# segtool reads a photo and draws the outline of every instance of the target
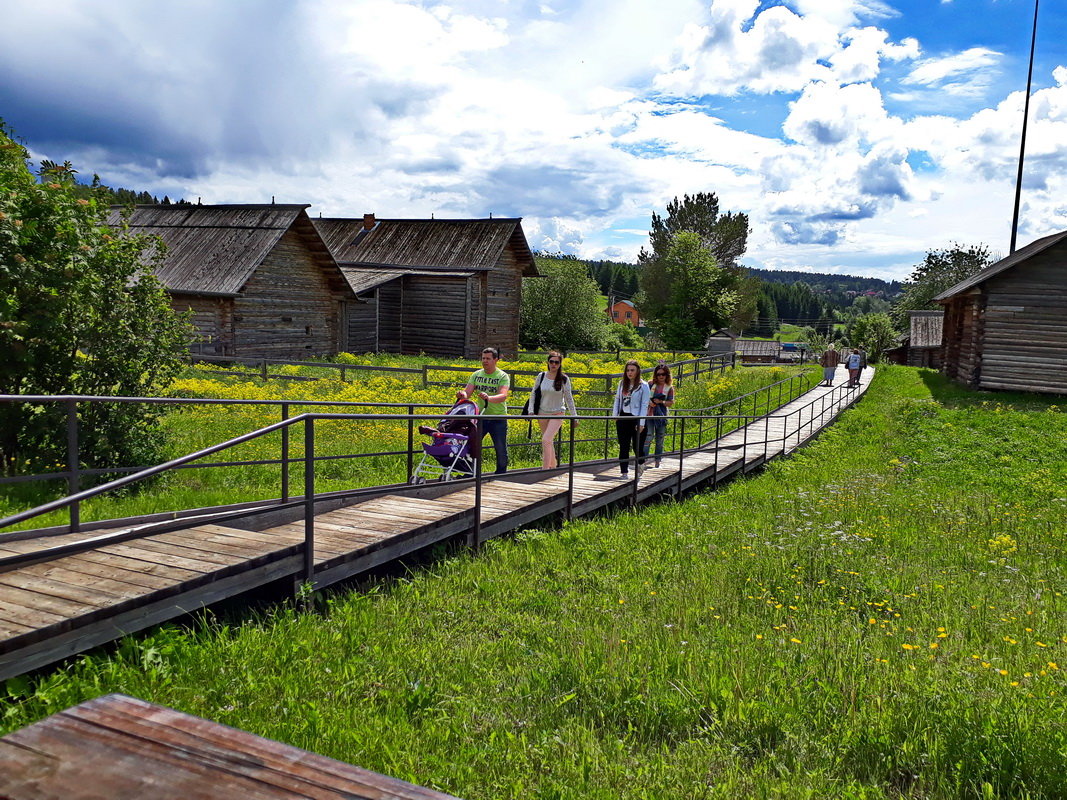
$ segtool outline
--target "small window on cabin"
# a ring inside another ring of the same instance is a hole
[[[305,326],[305,334],[309,336],[312,335],[312,326]]]
[[[613,311],[612,314],[613,318],[618,318],[619,314],[619,312],[617,311]]]
[[[281,319],[282,322],[292,322],[293,320],[294,319],[290,316],[283,316]]]
[[[625,315],[627,319],[631,319],[632,317],[632,312],[627,311]]]

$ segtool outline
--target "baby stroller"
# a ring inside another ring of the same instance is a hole
[[[431,442],[422,444],[424,455],[413,471],[412,483],[421,484],[432,480],[447,481],[455,477],[468,477],[474,474],[476,461],[480,454],[480,439],[475,418],[479,412],[477,404],[469,399],[458,402],[449,410],[435,429],[425,425],[419,427],[419,432],[431,437]]]

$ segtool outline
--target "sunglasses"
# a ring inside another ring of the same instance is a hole
[[[550,364],[557,364],[555,365],[561,364],[561,360],[557,359],[549,359],[547,363]]]

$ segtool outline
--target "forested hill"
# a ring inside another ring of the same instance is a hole
[[[884,293],[888,298],[902,291],[901,281],[886,281],[876,278],[836,274],[799,271],[784,271],[749,268],[749,273],[765,282],[790,284],[798,282],[807,284],[814,289],[820,289],[832,293],[854,292],[863,293],[871,291]]]

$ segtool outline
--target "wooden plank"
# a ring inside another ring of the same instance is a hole
[[[93,700],[0,739],[0,791],[12,800],[98,797],[167,800],[241,796],[251,798],[320,798],[324,800],[450,800],[448,796],[211,722],[137,700],[114,695]]]

